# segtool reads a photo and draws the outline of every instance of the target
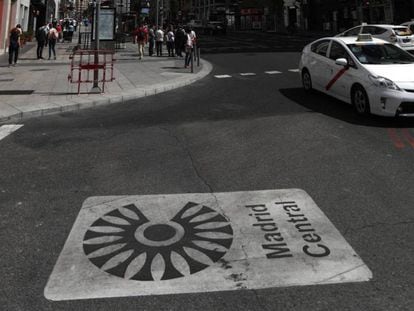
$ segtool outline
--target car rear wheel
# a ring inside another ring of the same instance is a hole
[[[356,85],[352,90],[351,96],[352,98],[352,103],[357,113],[361,115],[366,115],[370,113],[370,109],[369,100],[366,92],[362,86]]]
[[[306,69],[305,68],[302,72],[302,84],[305,91],[312,91],[312,81],[311,76],[308,70]]]

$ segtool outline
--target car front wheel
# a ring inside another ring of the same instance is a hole
[[[366,115],[370,113],[370,108],[368,96],[366,92],[362,86],[356,85],[352,90],[351,97],[352,95],[352,103],[357,113],[362,115]]]
[[[312,81],[311,76],[308,70],[306,69],[305,68],[302,72],[302,84],[306,92],[307,91],[312,91]]]

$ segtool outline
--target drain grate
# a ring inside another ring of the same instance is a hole
[[[33,90],[0,90],[0,95],[29,95],[33,93],[35,91]]]

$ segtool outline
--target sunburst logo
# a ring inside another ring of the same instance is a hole
[[[228,221],[225,217],[209,207],[189,202],[170,221],[158,222],[149,220],[134,204],[127,205],[111,211],[94,222],[85,234],[84,238],[83,247],[85,254],[94,265],[112,275],[126,279],[142,281],[167,280],[178,278],[201,271],[222,258],[231,246],[233,238],[233,231]],[[161,273],[153,269],[154,264],[162,269]]]

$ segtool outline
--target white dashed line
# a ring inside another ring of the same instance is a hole
[[[219,79],[226,78],[231,78],[231,76],[229,75],[215,75],[214,77]]]
[[[277,71],[265,71],[266,74],[272,75],[276,74],[280,74],[283,72]]]
[[[257,74],[255,73],[240,73],[241,76],[254,76]]]
[[[299,72],[299,69],[290,69],[287,71],[291,72],[295,72],[295,73]]]
[[[15,131],[17,131],[21,126],[22,128],[23,124],[11,124],[9,125],[4,125],[0,127],[0,140],[4,138],[9,135]]]

